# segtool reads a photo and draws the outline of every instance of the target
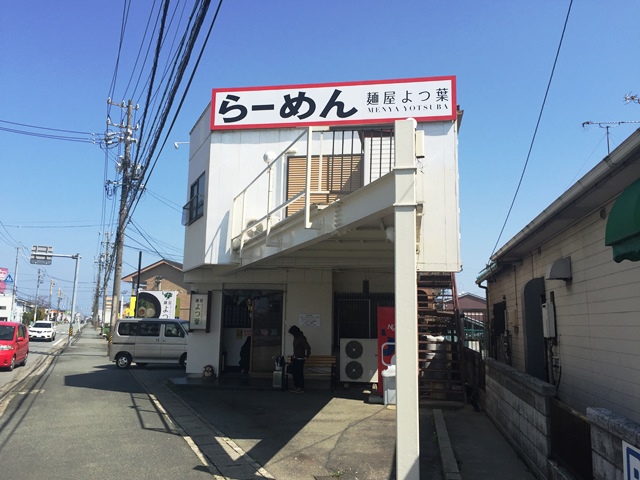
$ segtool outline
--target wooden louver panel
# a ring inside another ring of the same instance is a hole
[[[311,188],[310,203],[321,205],[331,203],[362,187],[363,183],[362,160],[362,155],[343,155],[339,156],[327,156],[322,158],[322,174],[320,179],[320,157],[312,157],[311,172]],[[288,157],[287,190],[287,201],[305,189],[306,167],[306,157]],[[304,198],[300,198],[287,207],[287,217],[304,208]]]

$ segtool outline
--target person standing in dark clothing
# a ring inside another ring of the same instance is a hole
[[[291,373],[293,377],[293,388],[290,390],[295,393],[304,393],[304,376],[303,372],[305,359],[309,357],[311,353],[311,348],[307,340],[302,331],[298,327],[294,325],[288,331],[293,337],[293,354],[291,358]]]
[[[245,341],[240,351],[240,359],[239,364],[241,369],[241,373],[249,373],[250,365],[251,343],[251,336],[248,336]]]

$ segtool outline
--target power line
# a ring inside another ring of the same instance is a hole
[[[86,135],[95,135],[94,133],[90,132],[76,131],[72,130],[60,129],[45,127],[37,126],[33,125],[14,122],[4,120],[0,120],[0,123],[4,123],[12,125],[20,126],[35,129],[40,129],[44,130],[60,132],[77,134]]]
[[[43,133],[31,132],[24,130],[13,129],[4,127],[0,127],[0,131],[4,131],[10,133],[36,137],[49,139],[54,140],[68,141],[73,142],[94,144],[97,143],[95,138],[88,138],[76,137],[57,135],[47,134]]]
[[[165,145],[179,113],[185,100],[187,93],[195,75],[196,71],[205,49],[218,16],[223,0],[220,0],[212,20],[210,26],[193,69],[191,75],[185,88],[179,104],[174,115],[172,122],[168,129],[161,147],[147,175],[147,171],[146,167],[143,173],[148,178],[152,173],[163,149]],[[130,214],[132,215],[140,199],[139,194],[131,208]],[[153,155],[153,151],[150,152],[149,159]]]
[[[76,225],[17,225],[5,224],[4,227],[26,229],[58,229],[62,228],[66,229],[73,228],[87,228],[100,227],[100,224]]]
[[[182,213],[182,206],[166,198],[161,196],[145,187],[145,193],[150,195],[160,202],[178,213]]]
[[[501,238],[511,213],[517,197],[527,168],[535,141],[550,88],[561,49],[568,22],[572,6],[573,0],[571,0],[569,5],[564,24],[553,65],[545,93],[536,124],[527,155],[519,181],[510,206],[499,235],[492,251],[491,256],[495,253],[498,244]]]

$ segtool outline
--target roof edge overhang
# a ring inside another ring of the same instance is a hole
[[[586,212],[585,208],[575,207],[588,207],[589,203],[585,202],[585,198],[595,191],[600,190],[604,193],[599,200],[601,204],[614,198],[638,177],[631,176],[625,177],[626,185],[614,191],[609,192],[602,187],[619,173],[631,165],[640,166],[640,128],[633,133],[626,140],[565,192],[494,254],[489,258],[493,264],[507,263],[520,260],[523,254],[522,246],[526,243],[528,252],[533,250],[580,219]],[[575,209],[575,212],[580,212],[580,216],[567,214],[568,209]],[[486,279],[486,274],[483,270],[476,281],[478,283],[480,278]],[[555,223],[555,228],[549,228]]]

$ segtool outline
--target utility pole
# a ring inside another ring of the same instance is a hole
[[[110,268],[108,268],[110,261],[110,232],[106,233],[105,257],[104,259],[105,263],[104,280],[103,279],[102,293],[103,297],[102,302],[102,324],[103,332],[105,331],[105,327],[108,323],[106,319],[107,291],[108,281],[109,283]]]
[[[51,307],[52,299],[53,287],[55,284],[56,283],[52,280],[54,279],[50,279],[50,290],[49,295],[48,310],[49,308],[48,315],[48,319],[51,320],[52,320],[52,316]]]
[[[101,252],[98,261],[98,268],[96,278],[96,287],[94,296],[92,309],[93,317],[92,321],[93,321],[94,326],[98,326],[98,317],[99,303],[101,287],[101,275],[103,263],[105,263],[106,253]],[[106,285],[103,286],[106,288]]]
[[[18,268],[19,252],[21,247],[19,245],[16,249],[16,259],[14,273],[12,293],[11,315],[9,317],[11,321],[16,321],[15,314],[16,316],[16,304],[17,286]],[[20,321],[22,324],[22,319]]]
[[[37,306],[38,298],[39,286],[42,281],[42,275],[41,270],[39,267],[37,271],[36,286],[36,290],[34,306],[34,316],[33,318],[34,324],[36,320],[37,322]]]
[[[132,125],[133,107],[132,101],[129,100],[127,106],[127,114],[126,125],[118,125],[116,126],[124,130],[124,135],[121,139],[125,145],[123,158],[120,166],[122,173],[122,180],[120,201],[119,218],[114,245],[115,260],[114,269],[111,318],[110,320],[109,331],[111,332],[118,318],[122,269],[122,262],[124,242],[124,235],[127,222],[128,212],[128,204],[131,188],[133,170],[131,162],[131,145],[137,141],[133,136],[134,129]],[[120,106],[124,108],[124,101]]]
[[[76,312],[75,308],[76,302],[76,297],[78,281],[79,266],[80,254],[70,256],[76,261],[75,266],[74,282],[73,286],[71,304],[71,317],[69,331],[69,335],[68,340],[70,341],[73,335],[73,324],[75,320]]]
[[[57,307],[58,321],[62,321],[62,316],[60,313],[60,307],[62,295],[61,289],[59,287],[57,298],[58,298],[57,303]]]
[[[98,312],[99,304],[99,299],[101,279],[101,272],[103,257],[103,253],[100,253],[98,260],[98,268],[96,276],[96,284],[92,306],[92,321],[94,325],[97,325]]]

